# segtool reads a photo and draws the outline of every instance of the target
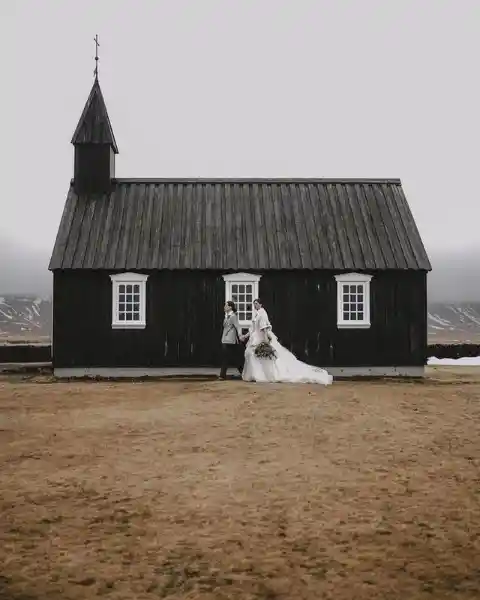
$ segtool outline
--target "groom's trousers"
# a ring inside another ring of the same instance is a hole
[[[222,359],[220,375],[221,379],[226,377],[228,367],[231,366],[237,368],[240,374],[242,374],[244,365],[244,348],[243,344],[236,343],[238,344],[222,344]]]

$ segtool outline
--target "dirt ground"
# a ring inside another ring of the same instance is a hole
[[[97,382],[56,383],[47,377],[26,378],[5,376],[0,379],[0,596],[1,600],[140,599],[318,600],[433,599],[477,600],[480,596],[480,369],[436,369],[428,382],[337,382],[332,387],[259,385],[236,382]]]

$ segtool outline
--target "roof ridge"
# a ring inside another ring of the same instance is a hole
[[[401,178],[314,178],[301,177],[295,178],[270,178],[248,177],[167,177],[165,178],[117,178],[113,179],[114,183],[122,184],[127,183],[212,183],[262,183],[266,184],[271,183],[321,183],[325,184],[332,183],[361,183],[366,184],[385,183],[401,185]]]

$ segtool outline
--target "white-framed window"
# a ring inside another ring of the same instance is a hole
[[[149,275],[134,273],[124,273],[111,275],[110,276],[112,283],[112,328],[117,329],[142,329],[146,327],[146,283]]]
[[[337,282],[337,324],[338,328],[369,328],[371,324],[370,319],[370,283],[373,276],[360,273],[349,273],[334,276]]]
[[[239,324],[241,328],[249,327],[253,317],[253,302],[259,295],[259,283],[261,275],[246,273],[236,273],[223,276],[225,283],[225,301],[231,300],[236,303]]]

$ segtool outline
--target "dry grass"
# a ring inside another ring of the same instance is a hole
[[[456,330],[451,331],[428,332],[428,344],[439,344],[443,345],[458,344],[480,344],[480,332],[476,331],[464,332]]]
[[[438,378],[427,383],[399,382],[340,382],[327,389],[310,386],[258,386],[238,382],[50,383],[48,379],[24,380],[5,377],[0,383],[0,596],[8,600],[133,599],[312,599],[478,599],[480,592],[480,373],[472,369],[459,376],[453,371],[438,371]]]

